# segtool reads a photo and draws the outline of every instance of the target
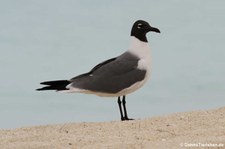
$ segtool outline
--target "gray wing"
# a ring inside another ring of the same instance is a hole
[[[144,79],[146,72],[147,71],[143,70],[137,69],[139,58],[128,52],[126,52],[120,56],[116,58],[110,59],[99,64],[94,67],[90,72],[83,74],[71,79],[70,81],[72,82],[71,86],[77,88],[88,90],[96,92],[109,93],[116,93],[126,88],[127,88],[133,84]]]

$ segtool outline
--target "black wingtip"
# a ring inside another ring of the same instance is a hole
[[[54,89],[50,88],[50,86],[46,86],[41,88],[36,89],[36,91],[41,91],[48,90],[52,90]]]
[[[69,81],[67,80],[58,80],[54,81],[47,81],[39,83],[42,85],[47,85],[41,88],[36,89],[36,91],[52,90],[60,91],[61,90],[69,90],[65,87],[72,82]]]
[[[36,91],[40,91],[45,90],[43,88],[40,88],[36,89]]]
[[[46,81],[39,83],[42,85],[50,85],[53,84],[51,83],[56,81],[54,81]]]

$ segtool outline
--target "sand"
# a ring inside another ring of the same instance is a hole
[[[87,149],[103,148],[114,149],[138,149],[142,148],[151,149],[167,149],[190,148],[211,148],[220,149],[225,148],[225,107],[214,110],[189,112],[149,118],[140,120],[126,121],[101,122],[91,123],[71,123],[56,125],[52,125],[31,127],[8,130],[0,130],[0,149],[74,149],[78,148]]]

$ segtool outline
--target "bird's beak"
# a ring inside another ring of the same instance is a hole
[[[160,33],[160,30],[159,29],[154,27],[150,27],[149,30],[150,31]]]

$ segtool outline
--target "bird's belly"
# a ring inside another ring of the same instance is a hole
[[[95,93],[96,95],[104,97],[115,97],[127,95],[134,92],[143,86],[148,80],[150,76],[150,71],[147,71],[146,74],[146,76],[144,80],[140,81],[137,82],[133,84],[127,88],[124,89],[116,93],[111,94],[107,93]]]
[[[146,73],[146,76],[144,80],[140,81],[139,81],[135,83],[129,87],[117,93],[117,95],[120,95],[121,96],[129,94],[134,92],[140,88],[146,83],[150,76],[150,72],[148,70]]]

